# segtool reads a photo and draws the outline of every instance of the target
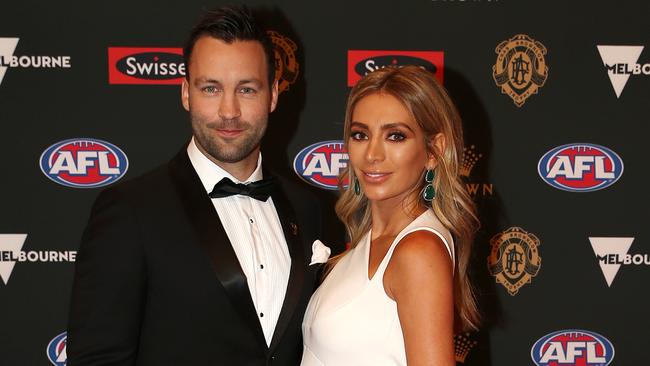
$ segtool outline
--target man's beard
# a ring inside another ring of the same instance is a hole
[[[213,121],[205,121],[195,114],[190,113],[193,133],[200,146],[214,159],[220,162],[229,163],[236,163],[241,161],[248,157],[259,144],[266,130],[267,121],[258,121],[253,124],[242,120],[238,118],[226,120],[220,119]],[[220,139],[211,137],[212,130],[223,129],[225,128],[230,129],[242,130],[242,135],[237,137],[237,139],[226,142]]]

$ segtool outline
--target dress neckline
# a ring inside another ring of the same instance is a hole
[[[364,251],[364,278],[367,283],[372,283],[375,278],[376,278],[379,271],[382,267],[388,267],[383,263],[389,258],[389,254],[392,254],[392,249],[396,243],[398,241],[402,239],[402,234],[415,222],[428,213],[430,209],[427,209],[422,213],[415,218],[410,222],[398,233],[390,244],[389,248],[380,262],[375,272],[372,277],[369,277],[369,263],[370,249],[372,242],[372,228],[370,228],[365,237],[364,244],[365,244]]]

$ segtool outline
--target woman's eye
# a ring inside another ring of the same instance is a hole
[[[407,137],[403,134],[398,132],[392,132],[394,133],[390,133],[388,137],[388,140],[393,141],[401,141],[405,139]]]
[[[352,132],[350,136],[353,140],[362,140],[366,137],[364,133],[357,131],[356,132]]]

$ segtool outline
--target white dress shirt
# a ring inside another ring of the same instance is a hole
[[[271,197],[265,202],[241,195],[235,195],[227,197],[211,199],[247,280],[248,287],[268,346],[272,338],[284,300],[290,271],[291,259],[278,215]],[[210,160],[198,149],[193,137],[187,148],[188,156],[206,191],[206,195],[212,191],[215,184],[225,177],[236,183],[246,184],[262,179],[261,154],[259,156],[256,169],[246,181],[240,181]]]

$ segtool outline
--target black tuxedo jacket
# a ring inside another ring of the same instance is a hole
[[[320,235],[320,205],[302,188],[278,177],[281,189],[271,195],[282,225],[291,258],[290,276],[283,305],[271,344],[267,346],[242,270],[218,216],[183,148],[171,162],[135,180],[116,185],[102,192],[96,200],[78,253],[71,299],[67,344],[68,365],[150,365],[154,366],[269,365],[299,365],[302,352],[301,322],[307,304],[315,286],[317,271],[315,266],[309,266],[312,242]]]

